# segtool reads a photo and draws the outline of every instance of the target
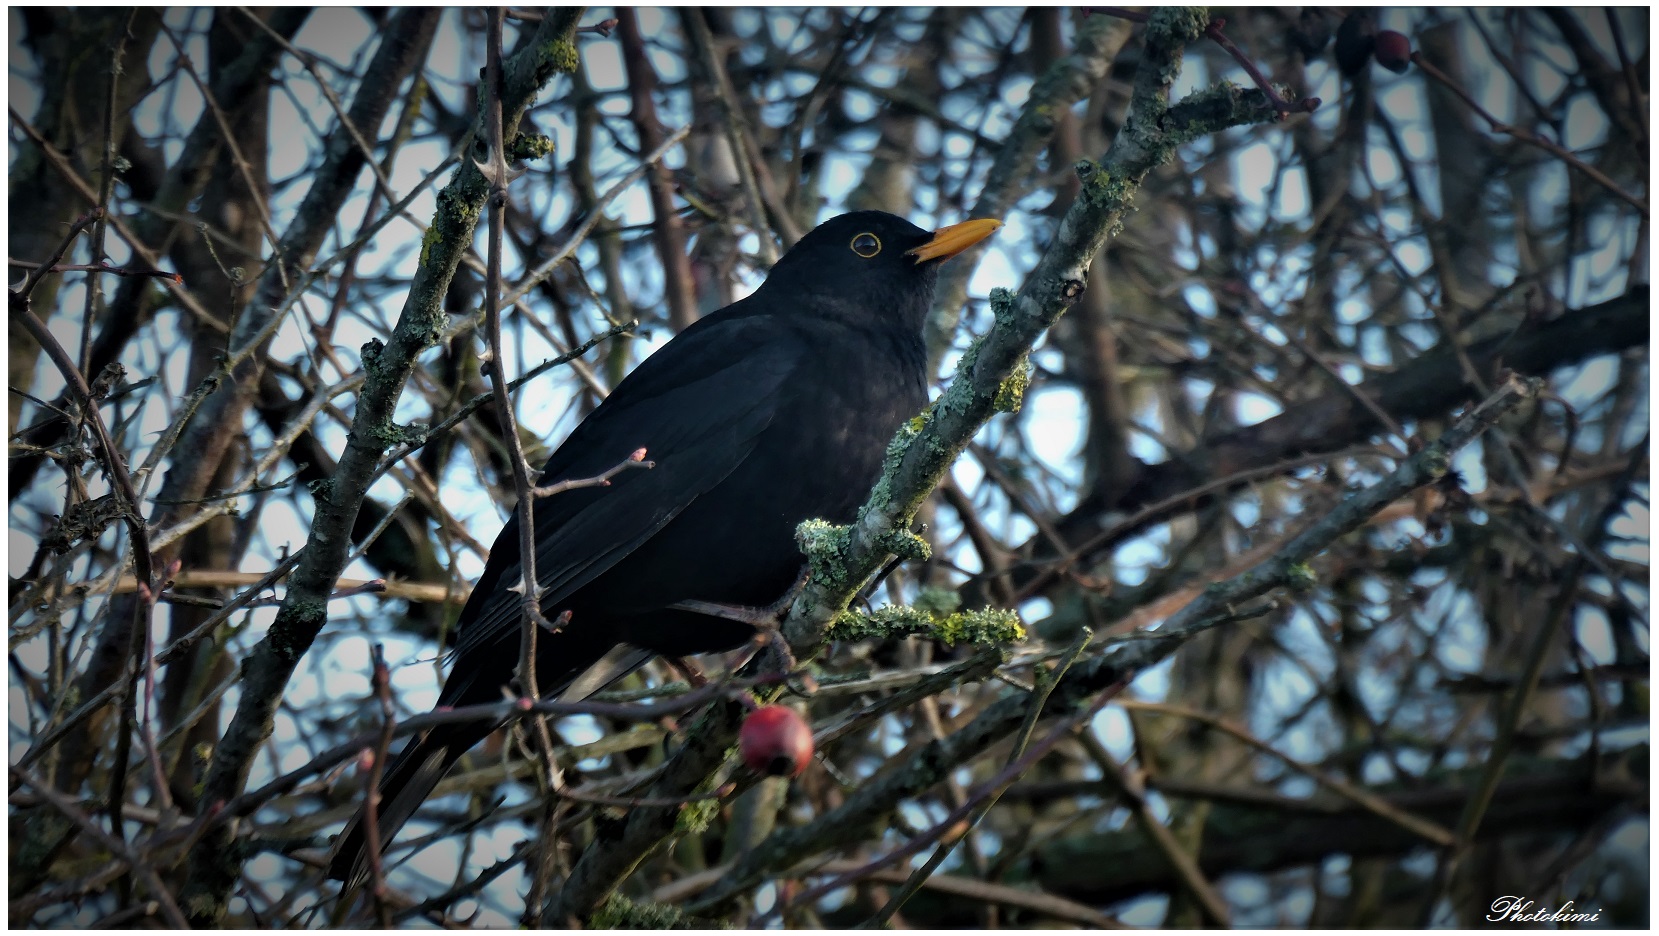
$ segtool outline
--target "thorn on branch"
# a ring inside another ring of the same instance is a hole
[[[46,273],[56,271],[56,265],[82,231],[104,217],[104,208],[97,207],[73,221],[64,239],[49,258],[43,263],[35,265],[18,289],[12,293],[14,300],[26,301],[32,293]],[[11,265],[25,265],[15,261],[11,261]]]

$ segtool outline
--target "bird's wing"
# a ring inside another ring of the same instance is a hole
[[[645,542],[701,495],[717,485],[750,454],[756,439],[775,417],[781,390],[808,349],[764,318],[731,316],[699,323],[647,359],[592,412],[550,458],[539,484],[597,476],[643,446],[655,468],[623,471],[606,487],[571,490],[536,501],[537,541],[536,571],[545,607],[551,609]],[[521,603],[517,594],[506,590],[520,579],[518,516],[516,510],[494,545],[487,567],[458,623],[456,654],[461,655],[519,632]]]

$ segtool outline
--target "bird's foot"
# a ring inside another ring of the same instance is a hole
[[[804,567],[793,583],[779,599],[766,606],[751,606],[687,599],[669,605],[670,609],[687,611],[748,624],[760,632],[778,632],[790,608],[804,586],[809,574],[809,569]]]
[[[804,567],[793,584],[777,601],[765,606],[751,606],[687,599],[670,605],[670,609],[687,611],[748,624],[756,631],[747,651],[732,668],[733,672],[753,660],[762,672],[789,674],[798,670],[798,664],[781,632],[781,626],[790,608],[804,586],[810,571]],[[807,695],[816,689],[816,681],[804,674],[797,680],[790,680],[785,684],[798,695]]]
[[[790,606],[806,584],[807,569],[803,566],[800,575],[779,600],[756,607],[751,604],[728,604],[722,601],[700,601],[688,598],[683,601],[676,601],[668,606],[675,611],[690,611],[712,617],[721,617],[727,621],[738,621],[760,631],[774,631],[783,625],[783,619],[790,610]]]

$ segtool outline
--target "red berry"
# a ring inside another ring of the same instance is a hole
[[[1402,74],[1408,70],[1411,60],[1412,50],[1410,40],[1404,35],[1396,31],[1384,30],[1377,33],[1374,39],[1374,57],[1377,63],[1398,74]]]
[[[811,760],[814,748],[811,730],[795,710],[781,705],[771,705],[758,709],[749,715],[740,729],[739,748],[745,763],[755,772],[775,776],[798,776]]]

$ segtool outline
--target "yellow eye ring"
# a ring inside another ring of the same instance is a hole
[[[880,253],[882,248],[881,242],[877,236],[871,233],[865,232],[855,236],[850,243],[850,248],[859,256],[867,259],[872,258]]]

